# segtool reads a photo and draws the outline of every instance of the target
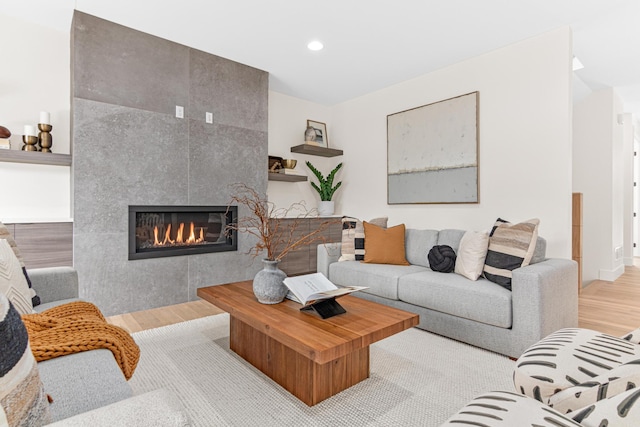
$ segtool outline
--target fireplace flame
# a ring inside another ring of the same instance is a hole
[[[204,241],[204,235],[203,228],[200,228],[199,237],[196,239],[195,225],[191,221],[189,235],[187,239],[183,239],[185,224],[181,222],[177,231],[175,240],[171,240],[171,224],[168,223],[164,237],[161,243],[158,237],[159,237],[159,231],[158,226],[154,226],[154,247],[159,247],[171,245],[175,245],[196,244]]]

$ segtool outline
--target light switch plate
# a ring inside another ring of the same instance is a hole
[[[205,117],[206,123],[212,124],[213,122],[213,114],[210,112],[206,112]]]
[[[185,107],[176,105],[176,117],[179,118],[184,118],[184,108]]]

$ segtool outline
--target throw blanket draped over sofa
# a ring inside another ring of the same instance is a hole
[[[138,362],[140,353],[139,348],[129,333],[117,326],[108,324],[99,309],[93,304],[80,301],[60,305],[39,313],[23,315],[22,318],[28,332],[31,349],[37,362],[57,357],[89,350],[102,349],[107,349],[112,352],[126,379],[131,378]]]

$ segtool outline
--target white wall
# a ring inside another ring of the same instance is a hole
[[[25,124],[37,125],[40,111],[49,111],[51,116],[53,143],[52,152],[70,154],[70,31],[62,32],[2,14],[0,14],[0,40],[4,41],[2,45],[3,64],[0,73],[0,125],[7,127],[12,133],[12,149],[20,149],[22,145],[22,132]],[[8,222],[69,219],[71,215],[71,176],[69,167],[8,163],[0,162],[0,180],[3,184],[3,202],[0,206],[0,220]]]
[[[269,181],[267,190],[269,200],[274,203],[277,208],[287,208],[293,204],[303,201],[309,210],[316,208],[320,199],[318,193],[310,186],[310,181],[318,182],[304,162],[309,161],[326,176],[342,159],[342,157],[329,158],[300,154],[291,153],[291,147],[304,143],[304,133],[309,119],[327,124],[328,141],[329,147],[341,149],[343,141],[333,132],[331,116],[332,108],[271,91],[269,91],[269,155],[295,159],[298,161],[295,172],[309,176],[307,182],[291,182]],[[333,197],[336,204],[336,215],[341,212],[339,200],[344,189],[340,188]],[[336,182],[340,181],[342,172],[338,172]]]
[[[336,198],[341,202],[341,213],[367,219],[381,215],[388,215],[390,225],[401,223],[413,228],[455,228],[488,230],[499,216],[514,222],[536,217],[541,219],[540,234],[548,240],[548,256],[571,258],[571,129],[572,45],[570,28],[556,30],[341,104],[332,108],[330,127],[334,138],[339,140],[344,150],[343,192]],[[389,114],[467,93],[480,91],[479,104],[480,204],[387,205],[386,163],[387,159],[386,118]]]
[[[573,191],[583,193],[583,285],[597,279],[613,281],[624,272],[623,259],[616,259],[615,248],[623,245],[624,203],[624,172],[623,127],[618,124],[618,115],[623,112],[622,102],[612,89],[604,89],[593,93],[574,106],[573,127],[574,142],[573,155]]]
[[[624,256],[624,265],[629,266],[633,266],[633,246],[634,240],[633,227],[634,197],[633,192],[634,188],[633,184],[634,180],[634,134],[633,117],[631,113],[623,113],[620,117],[623,135],[622,156],[622,160],[624,165],[623,182],[623,198],[624,202],[623,211],[623,234]]]

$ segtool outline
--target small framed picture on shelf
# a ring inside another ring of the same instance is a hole
[[[311,120],[307,120],[307,131],[305,134],[305,143],[308,143],[312,145],[328,148],[328,141],[327,128],[325,123],[323,123]]]

